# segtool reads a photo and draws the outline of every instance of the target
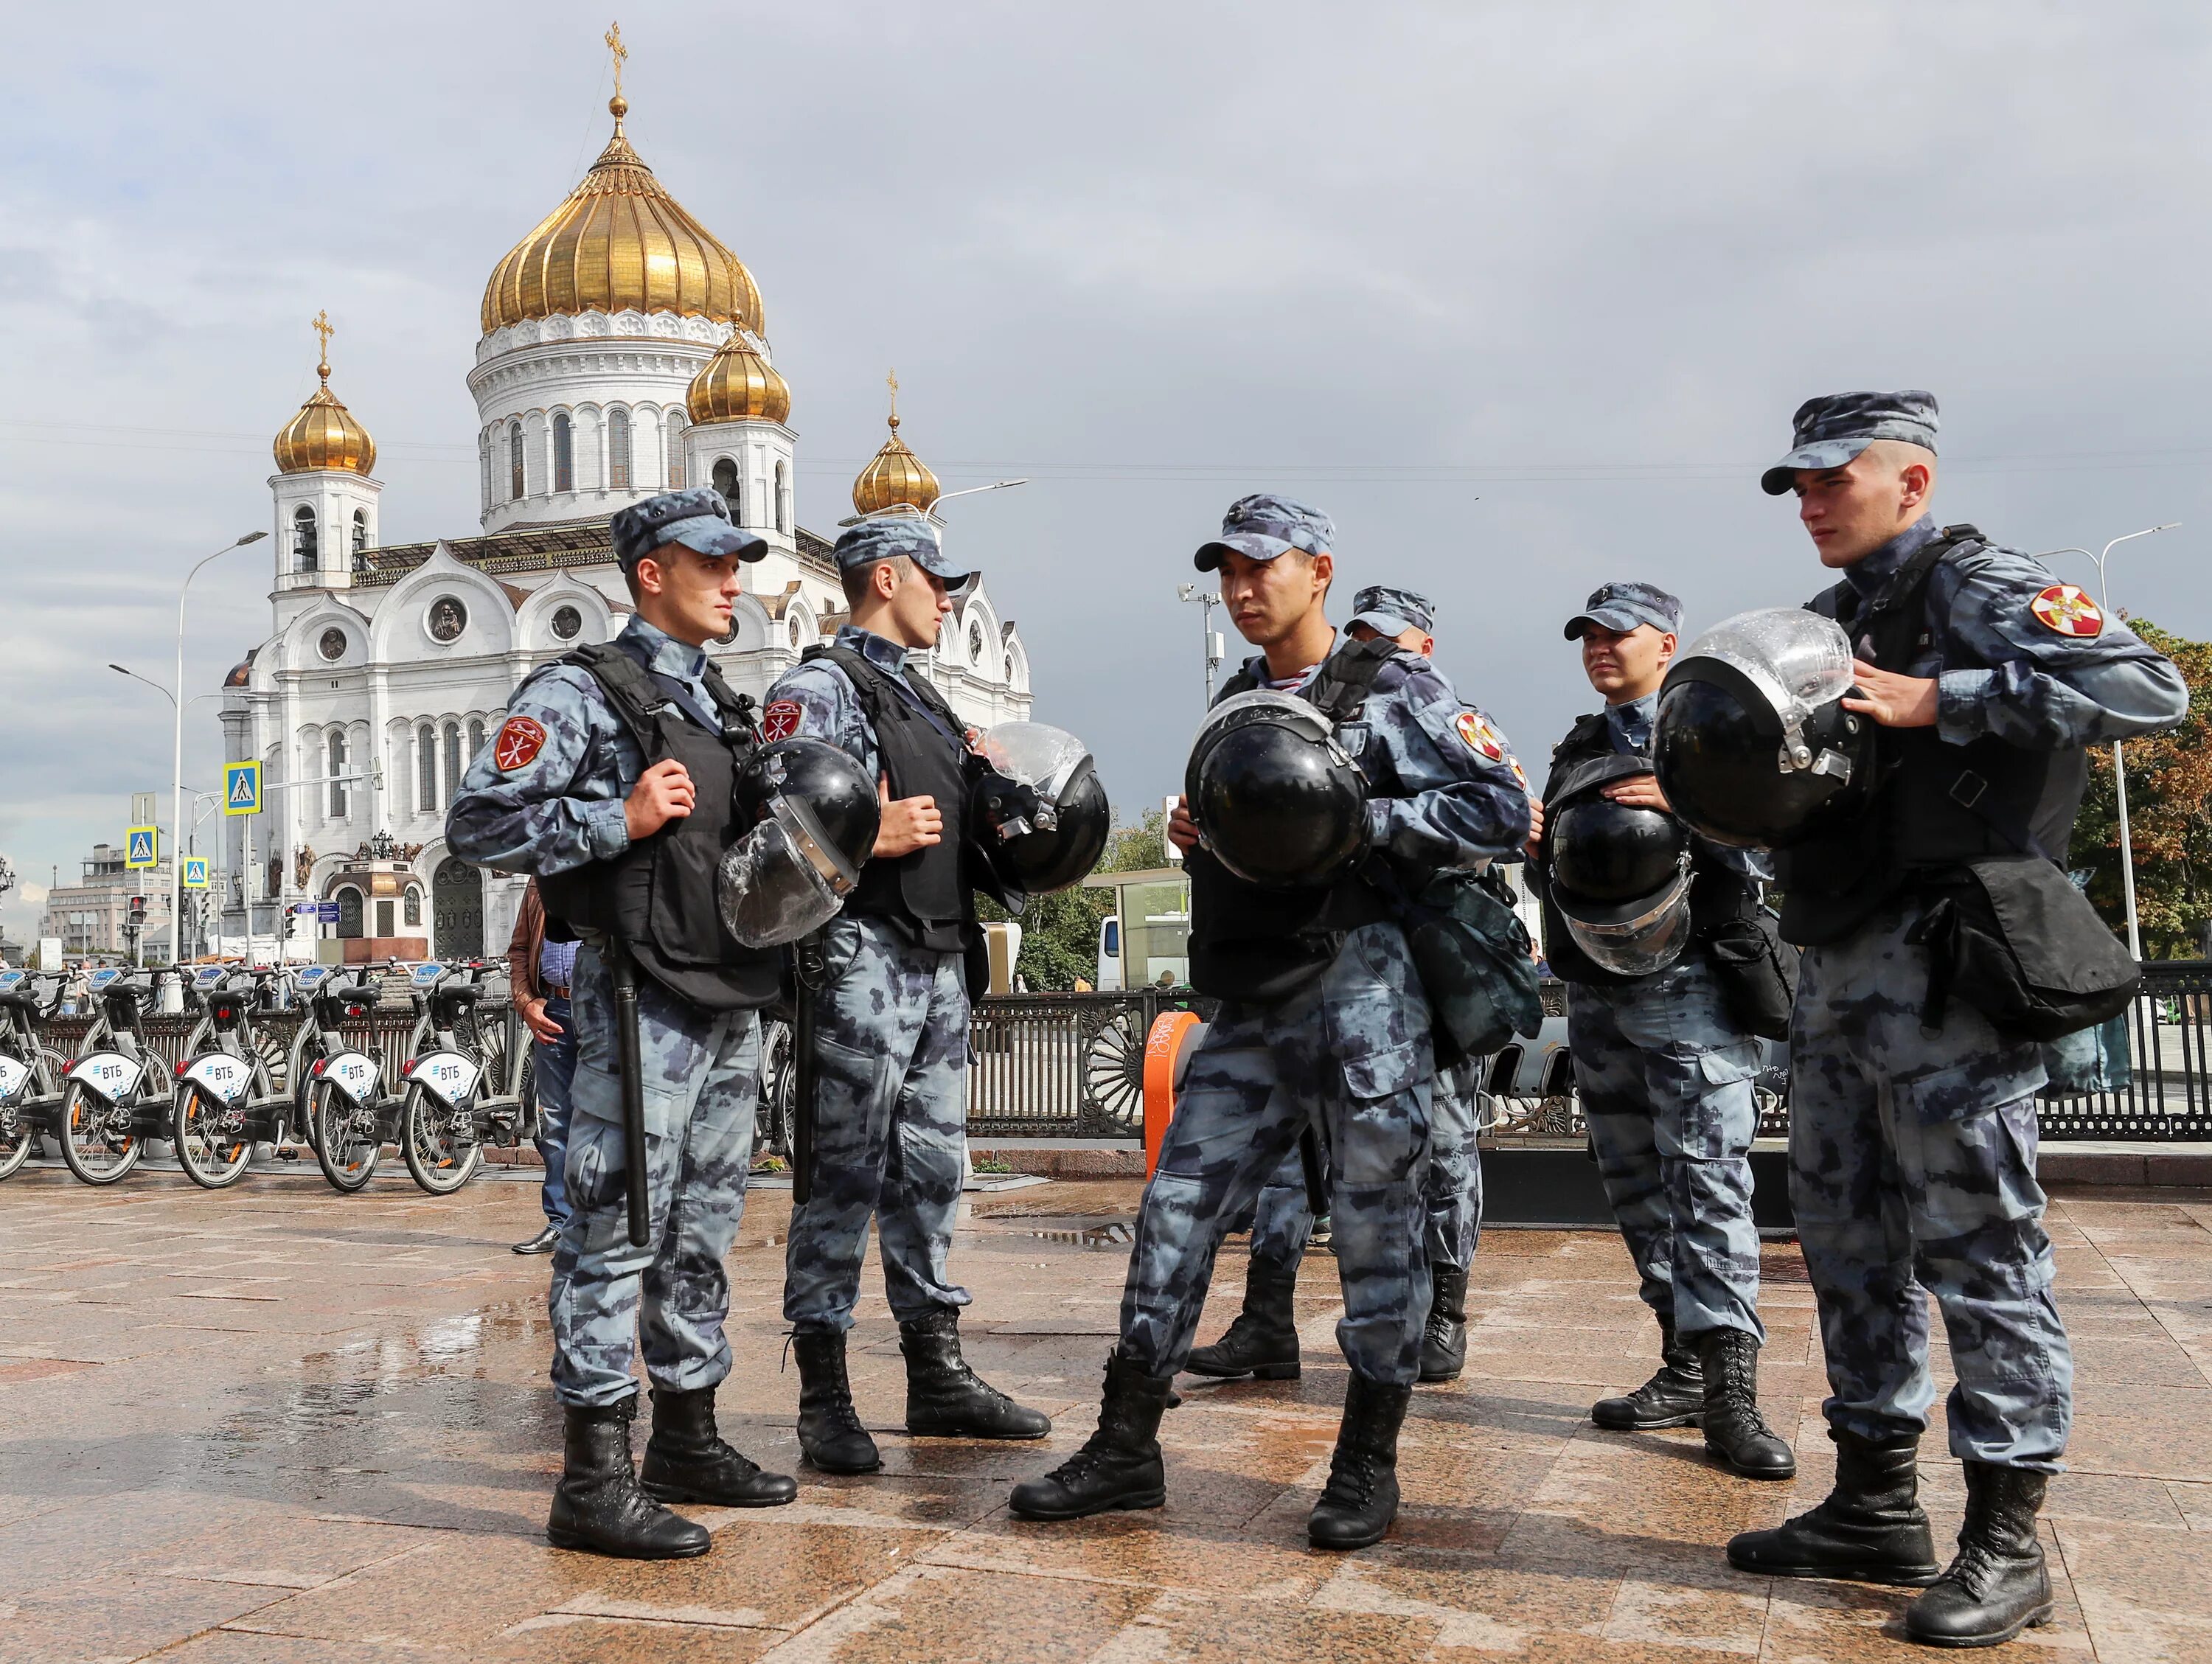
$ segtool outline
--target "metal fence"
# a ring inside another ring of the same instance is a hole
[[[1164,1011],[1187,1009],[1209,1012],[1216,1002],[1150,989],[1127,993],[1006,995],[979,1000],[974,1012],[968,1125],[975,1138],[1054,1138],[1141,1139],[1144,1048],[1152,1023]]]
[[[2039,1106],[2040,1134],[2046,1139],[2184,1140],[2212,1139],[2212,960],[2145,962],[2143,985],[2130,1009],[2097,1033],[2096,1081],[2089,1090],[2052,1093]]]

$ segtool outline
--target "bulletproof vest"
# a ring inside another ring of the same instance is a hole
[[[962,739],[964,726],[933,687],[910,671],[896,678],[851,647],[824,644],[807,649],[803,659],[828,659],[851,680],[874,736],[891,799],[932,797],[944,818],[940,842],[895,859],[872,858],[863,865],[858,886],[845,903],[845,914],[895,922],[917,945],[944,951],[961,951],[975,917],[971,890],[963,874],[964,817],[968,793]]]
[[[1691,908],[1694,935],[1689,952],[1702,951],[1698,944],[1713,924],[1752,916],[1758,906],[1757,894],[1749,879],[1723,865],[1702,840],[1692,838]],[[1565,981],[1620,987],[1642,980],[1623,976],[1597,965],[1582,950],[1552,897],[1547,861],[1530,864],[1529,876],[1543,908],[1546,958],[1553,974]],[[1548,808],[1553,805],[1555,789],[1569,770],[1587,760],[1616,754],[1605,714],[1601,712],[1582,716],[1554,750],[1542,800]],[[1649,757],[1649,743],[1636,754]]]
[[[1780,853],[1778,875],[1785,896],[1780,930],[1785,939],[1804,946],[1835,943],[1853,932],[1885,903],[1911,887],[1956,872],[1966,861],[1989,855],[2034,853],[2063,866],[2087,776],[2085,750],[2030,751],[1986,734],[1962,746],[1944,742],[1933,726],[1909,730],[1877,726],[1873,737],[1877,786],[1861,816],[1819,838]],[[1932,639],[1926,613],[1926,588],[1940,562],[1957,552],[1983,547],[1986,539],[1970,524],[1950,526],[1905,565],[1875,604],[1843,581],[1809,604],[1810,609],[1837,620],[1861,657],[1883,670],[1906,674]],[[1992,668],[1961,650],[1945,660],[1943,669]]]
[[[1327,886],[1288,890],[1255,886],[1236,877],[1205,850],[1188,851],[1184,865],[1191,884],[1190,975],[1193,986],[1206,994],[1262,1004],[1279,1003],[1307,987],[1327,969],[1350,929],[1391,916],[1382,899],[1356,868]],[[1342,646],[1323,664],[1303,695],[1340,726],[1358,716],[1370,694],[1395,688],[1425,661],[1384,637]],[[1242,669],[1225,682],[1215,702],[1258,687],[1258,679]]]
[[[641,968],[672,992],[706,1010],[722,1011],[765,1006],[776,998],[781,976],[778,954],[741,946],[722,925],[716,887],[720,858],[737,834],[731,803],[735,769],[757,744],[750,726],[751,702],[731,692],[710,664],[703,678],[723,732],[709,732],[689,689],[678,679],[647,671],[614,642],[575,648],[559,661],[590,672],[636,742],[647,768],[672,758],[683,765],[696,788],[695,809],[616,856],[538,880],[548,917],[577,936],[611,938],[627,949]]]

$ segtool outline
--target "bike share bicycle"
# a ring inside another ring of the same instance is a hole
[[[165,1136],[169,1116],[168,1072],[146,1040],[141,1024],[144,1006],[162,978],[177,974],[168,969],[137,973],[109,967],[91,972],[86,982],[94,1016],[76,1059],[67,1066],[56,1127],[64,1162],[78,1180],[94,1186],[112,1185],[134,1169],[143,1156],[146,1138]]]
[[[303,1062],[318,1053],[312,1024],[303,1022],[288,1055],[288,1078],[280,1090],[253,1020],[256,1011],[276,1010],[279,994],[313,987],[328,975],[328,967],[290,969],[204,968],[185,990],[186,1005],[199,1015],[176,1072],[169,1130],[179,1165],[193,1181],[210,1190],[225,1187],[244,1175],[258,1145],[266,1142],[287,1154],[292,1140],[310,1137],[295,1090]]]
[[[41,1040],[42,1027],[56,1015],[66,982],[59,976],[40,979],[22,969],[0,969],[0,1181],[11,1176],[24,1165],[41,1135],[57,1134],[65,1060]],[[42,979],[52,983],[51,994],[42,998],[38,987]]]

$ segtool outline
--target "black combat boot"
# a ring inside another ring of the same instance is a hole
[[[714,1413],[714,1388],[682,1392],[654,1387],[653,1427],[640,1472],[640,1488],[661,1502],[688,1502],[728,1507],[770,1507],[794,1501],[798,1486],[791,1477],[767,1473],[720,1438]]]
[[[1422,1383],[1455,1380],[1464,1369],[1467,1338],[1465,1303],[1468,1280],[1467,1270],[1440,1265],[1432,1269],[1432,1301],[1423,1336],[1418,1376]]]
[[[819,1471],[840,1475],[876,1472],[883,1466],[877,1445],[858,1418],[851,1395],[846,1369],[846,1333],[842,1331],[799,1331],[792,1335],[792,1347],[800,1369],[800,1389],[798,1433],[805,1459]]]
[[[2037,1518],[2044,1500],[2048,1477],[2042,1473],[1969,1461],[1964,1463],[1968,1495],[1958,1553],[1939,1578],[1905,1612],[1907,1637],[1925,1645],[1960,1648],[1989,1647],[2011,1640],[2025,1628],[2046,1624],[2053,1613],[2053,1596],[2044,1552],[2037,1536]]]
[[[1759,1343],[1746,1331],[1723,1327],[1702,1334],[1698,1344],[1705,1385],[1705,1405],[1701,1418],[1706,1450],[1739,1475],[1764,1481],[1792,1479],[1797,1470],[1792,1448],[1767,1425],[1757,1405],[1756,1367]]]
[[[1671,1321],[1662,1319],[1662,1367],[1644,1385],[1628,1394],[1598,1400],[1589,1411],[1593,1424],[1612,1430],[1645,1430],[1698,1424],[1703,1412],[1705,1393],[1703,1372],[1694,1349],[1680,1341]]]
[[[1395,1473],[1397,1441],[1411,1399],[1411,1386],[1393,1386],[1373,1381],[1353,1369],[1328,1481],[1309,1519],[1309,1540],[1318,1548],[1351,1551],[1371,1546],[1384,1537],[1398,1509],[1400,1492]]]
[[[1243,1307],[1218,1344],[1192,1350],[1185,1367],[1192,1373],[1211,1377],[1237,1378],[1249,1376],[1259,1380],[1297,1379],[1301,1373],[1299,1343],[1292,1309],[1298,1262],[1280,1269],[1256,1258],[1249,1263]]]
[[[1904,1587],[1925,1586],[1938,1576],[1928,1516],[1917,1501],[1917,1437],[1877,1442],[1833,1427],[1829,1435],[1837,1448],[1834,1486],[1826,1498],[1809,1512],[1790,1518],[1779,1527],[1739,1533],[1728,1545],[1728,1559],[1740,1570],[1769,1576],[1838,1579]]]
[[[900,1325],[902,1351],[906,1360],[908,1387],[906,1417],[908,1433],[913,1436],[1018,1440],[1038,1439],[1049,1436],[1052,1424],[1048,1416],[1021,1406],[977,1377],[962,1357],[956,1309],[939,1306],[921,1320]]]
[[[555,1492],[545,1535],[555,1546],[622,1558],[659,1559],[696,1557],[708,1553],[712,1543],[707,1529],[661,1506],[641,1491],[632,1463],[629,1428],[637,1406],[634,1394],[614,1406],[565,1407],[564,1467]]]
[[[1042,1479],[1018,1485],[1009,1497],[1012,1512],[1024,1518],[1043,1521],[1071,1520],[1110,1510],[1159,1508],[1164,1502],[1164,1464],[1157,1436],[1171,1382],[1146,1375],[1117,1349],[1107,1360],[1103,1400],[1097,1430],[1071,1458]]]

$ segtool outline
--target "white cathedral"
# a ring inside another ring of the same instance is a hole
[[[709,649],[733,689],[756,696],[843,620],[843,603],[827,540],[798,525],[790,389],[772,365],[758,291],[746,267],[670,196],[627,140],[618,81],[611,140],[571,194],[496,264],[486,285],[470,387],[479,410],[480,533],[428,543],[382,544],[374,442],[330,388],[326,320],[319,388],[275,439],[272,632],[228,674],[222,720],[230,761],[262,760],[266,812],[252,818],[253,871],[243,859],[244,817],[230,821],[230,868],[252,890],[252,930],[265,940],[301,902],[335,902],[337,924],[291,920],[289,952],[354,960],[502,953],[524,880],[471,867],[447,853],[442,818],[468,762],[500,726],[506,699],[530,669],[580,644],[612,637],[629,610],[608,538],[611,515],[668,488],[710,483],[772,551],[746,570],[730,635]],[[1019,635],[980,583],[962,602],[924,669],[961,714],[981,726],[1028,715],[1030,669]],[[853,506],[863,514],[902,502],[928,511],[940,495],[935,477],[900,439],[895,404],[889,437],[854,484]],[[222,919],[225,938],[246,934],[246,900],[234,890]]]

